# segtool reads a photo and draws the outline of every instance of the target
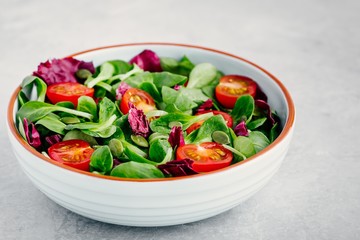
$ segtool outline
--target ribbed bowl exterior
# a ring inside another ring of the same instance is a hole
[[[79,174],[58,167],[29,154],[10,133],[10,139],[16,156],[23,170],[35,185],[45,194],[60,205],[70,210],[86,217],[105,222],[124,225],[137,226],[161,226],[179,224],[196,221],[216,215],[232,208],[259,191],[271,178],[281,165],[285,155],[291,138],[291,134],[281,143],[281,147],[275,148],[253,160],[237,167],[225,171],[194,178],[155,182],[125,182],[108,180]]]
[[[201,176],[172,179],[165,181],[120,181],[83,174],[63,168],[48,162],[26,149],[13,130],[9,129],[9,137],[16,157],[23,170],[36,187],[51,199],[60,205],[83,216],[104,222],[123,225],[136,226],[162,226],[186,223],[201,220],[218,214],[231,209],[250,197],[262,188],[271,178],[279,168],[287,152],[293,132],[294,118],[290,126],[287,126],[286,132],[282,133],[281,140],[276,142],[276,146],[271,147],[262,153],[257,155],[245,163],[219,171]],[[282,90],[265,73],[251,65],[252,70],[247,72],[255,71],[264,78],[260,83],[273,103],[284,123],[289,120],[289,106],[284,97],[276,97]],[[219,62],[223,58],[229,63],[235,66],[237,61],[243,67],[250,64],[221,53],[208,52],[208,50],[195,48],[189,52],[187,46],[176,46],[178,53],[185,51],[188,55],[195,52],[200,55],[197,59],[205,61],[200,53],[205,52],[209,56],[216,55],[212,62]],[[105,60],[115,59],[114,51],[110,48],[77,55],[82,59],[95,58],[95,63],[100,63]],[[173,45],[147,46],[138,45],[130,47],[131,51],[127,49],[125,55],[132,56],[146,48],[153,49],[156,53],[159,49],[164,53],[168,53],[175,58],[180,54],[170,54]],[[117,58],[122,58],[121,47]],[[8,119],[9,126],[13,125],[14,121]],[[219,69],[223,69],[219,64],[215,64]],[[271,86],[270,90],[264,88],[268,85]],[[278,89],[272,93],[271,89]],[[95,52],[100,51],[100,56]]]

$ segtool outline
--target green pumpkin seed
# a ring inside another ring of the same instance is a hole
[[[135,134],[131,135],[131,140],[136,144],[141,147],[149,147],[149,143],[148,142],[144,137],[139,135],[133,135]]]
[[[215,142],[222,144],[229,144],[230,142],[229,136],[224,132],[222,131],[214,131],[212,134],[212,138],[214,141]]]
[[[120,140],[114,138],[110,140],[108,145],[113,156],[117,158],[120,158],[123,153],[124,149],[124,148]]]
[[[66,124],[73,124],[80,123],[80,120],[78,118],[74,117],[64,117],[60,119],[62,120],[61,121]]]

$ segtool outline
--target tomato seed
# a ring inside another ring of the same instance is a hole
[[[130,98],[130,102],[135,103],[140,102],[142,99],[137,95],[132,95]]]
[[[219,155],[211,155],[210,158],[212,160],[220,160]]]
[[[235,95],[236,94],[235,89],[231,88],[229,88],[228,91],[229,94]]]
[[[227,154],[225,152],[220,149],[214,149],[214,151],[222,157],[223,157]]]

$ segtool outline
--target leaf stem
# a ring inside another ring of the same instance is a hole
[[[246,156],[234,148],[228,145],[224,144],[222,144],[223,147],[229,150],[235,154],[243,158],[241,159],[244,160],[246,159]]]
[[[75,115],[86,118],[91,120],[93,117],[94,116],[90,114],[85,112],[79,111],[72,109],[67,108],[59,106],[55,106],[53,107],[57,110],[55,111],[60,111]]]

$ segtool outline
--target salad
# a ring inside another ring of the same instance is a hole
[[[279,119],[267,102],[267,98],[257,83],[249,77],[235,74],[226,75],[210,63],[193,63],[186,55],[179,59],[160,57],[153,51],[146,49],[128,61],[120,60],[107,61],[95,67],[92,62],[81,61],[71,57],[49,60],[40,64],[35,72],[23,80],[18,96],[19,109],[16,114],[16,125],[19,132],[29,145],[52,160],[71,167],[96,174],[127,178],[160,178],[186,176],[217,170],[241,161],[259,152],[275,140],[281,130]]]

